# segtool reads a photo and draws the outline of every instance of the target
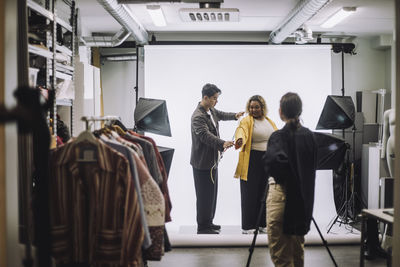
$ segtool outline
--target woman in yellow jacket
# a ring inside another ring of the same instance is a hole
[[[242,230],[244,234],[248,234],[253,233],[256,227],[258,214],[261,207],[261,202],[266,186],[267,180],[264,174],[262,159],[267,147],[267,143],[270,136],[277,128],[274,122],[267,117],[267,108],[265,100],[260,95],[254,95],[248,101],[246,107],[247,116],[242,119],[235,133],[235,149],[241,148],[238,164],[235,173],[235,177],[240,179],[241,203]],[[266,217],[264,209],[259,226],[260,232],[266,233]]]

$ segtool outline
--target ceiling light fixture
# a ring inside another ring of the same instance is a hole
[[[240,18],[239,16],[240,14],[239,9],[235,8],[182,8],[178,11],[183,22],[238,22]]]
[[[326,20],[321,26],[323,28],[331,28],[352,14],[356,11],[356,7],[343,7]]]
[[[149,14],[155,26],[161,27],[166,26],[166,21],[162,10],[160,5],[147,5],[146,7]]]

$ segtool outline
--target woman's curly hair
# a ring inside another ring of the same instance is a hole
[[[246,105],[246,112],[250,114],[250,105],[251,101],[255,101],[259,102],[260,105],[263,113],[262,116],[266,116],[268,111],[266,103],[263,97],[259,95],[253,95],[248,101]]]

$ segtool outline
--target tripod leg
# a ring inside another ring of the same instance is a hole
[[[265,204],[268,190],[268,182],[265,188],[263,196],[261,199],[262,202],[261,205],[257,218],[256,227],[253,238],[252,243],[249,249],[249,256],[247,262],[246,267],[249,267],[254,249],[257,237],[259,230],[259,226],[261,221],[261,217],[263,213],[263,209],[265,208]]]
[[[335,223],[336,223],[342,213],[342,212],[345,207],[346,203],[345,202],[337,213],[337,216],[335,217],[328,230],[327,232],[328,234]]]
[[[320,236],[322,241],[330,256],[333,262],[335,267],[337,267],[338,266],[330,250],[326,241],[323,237],[321,232],[315,220],[314,219],[313,217],[312,220]]]

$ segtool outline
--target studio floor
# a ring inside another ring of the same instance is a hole
[[[165,254],[160,262],[148,262],[148,267],[173,267],[177,266],[192,267],[245,267],[248,259],[249,252],[248,247],[193,247],[189,248],[173,248],[173,250]],[[355,267],[359,266],[359,261],[360,249],[358,245],[330,245],[329,247],[339,267]],[[324,246],[305,246],[305,267],[325,267],[334,266],[330,257]],[[270,257],[268,248],[265,246],[260,247],[256,247],[253,254],[250,267],[273,266]],[[365,261],[365,267],[382,267],[386,266],[386,260],[381,258],[377,258],[373,260]]]
[[[220,234],[216,235],[200,235],[196,234],[197,230],[197,226],[187,226],[181,226],[175,229],[171,228],[168,228],[168,233],[171,244],[176,247],[232,247],[236,246],[244,247],[251,243],[253,238],[253,234],[243,234],[240,225],[223,225]],[[330,229],[323,224],[322,223],[319,227],[324,238],[328,243],[337,245],[340,244],[348,245],[359,244],[361,235],[358,228],[348,225],[344,225],[334,224]],[[319,245],[323,244],[320,236],[314,224],[312,224],[310,231],[305,237],[305,245]],[[256,240],[256,246],[266,246],[268,243],[268,239],[266,234],[259,234]]]
[[[166,253],[160,262],[151,261],[147,263],[149,267],[172,267],[176,266],[195,267],[245,267],[248,260],[249,252],[249,248],[252,242],[254,235],[250,234],[241,234],[241,230],[239,226],[229,226],[223,225],[221,234],[217,235],[196,235],[196,227],[192,226],[182,226],[174,230],[170,229],[169,234],[170,240],[173,247],[171,251]],[[320,229],[336,262],[339,267],[357,267],[360,263],[360,233],[357,228],[347,225],[334,224],[328,233],[326,226]],[[305,250],[305,267],[328,267],[334,265],[314,225],[305,239],[306,243]],[[261,233],[257,238],[256,246],[253,253],[250,266],[254,267],[267,266],[273,266],[269,253],[267,235]],[[385,258],[376,258],[372,260],[365,260],[365,267],[383,267],[388,265]]]

